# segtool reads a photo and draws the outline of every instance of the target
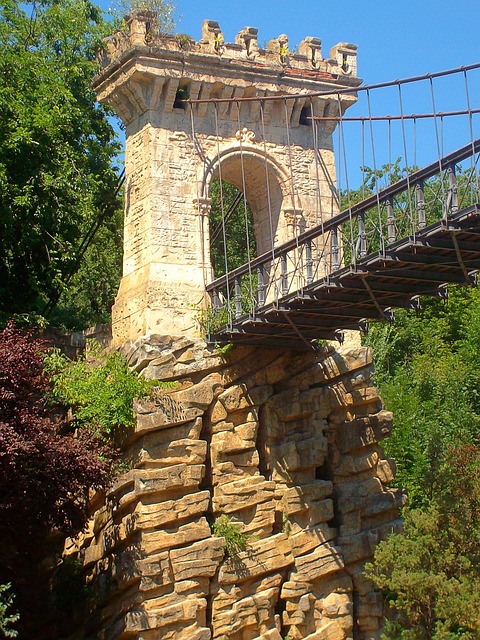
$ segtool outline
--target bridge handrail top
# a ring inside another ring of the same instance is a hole
[[[428,165],[412,173],[398,181],[382,189],[360,202],[355,204],[322,223],[305,231],[294,238],[264,253],[245,264],[216,279],[206,286],[208,293],[224,285],[231,280],[244,275],[294,249],[317,237],[368,210],[380,202],[383,202],[422,181],[439,173],[453,163],[459,162],[480,151],[480,138],[477,139]]]

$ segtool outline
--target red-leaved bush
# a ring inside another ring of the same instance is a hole
[[[104,489],[110,481],[111,473],[110,464],[102,457],[104,445],[87,432],[74,436],[70,433],[63,434],[64,420],[54,420],[49,416],[45,402],[45,395],[49,388],[49,382],[43,370],[41,354],[42,342],[28,334],[22,333],[10,322],[0,333],[0,542],[11,535],[16,547],[29,546],[34,538],[47,529],[54,527],[69,535],[73,535],[82,529],[86,523],[89,489]]]
[[[42,357],[42,342],[28,333],[20,332],[11,322],[0,333],[0,585],[11,582],[15,597],[15,607],[21,615],[16,626],[19,632],[19,640],[34,638],[50,638],[48,626],[52,611],[47,578],[41,563],[47,553],[51,553],[52,529],[59,531],[66,535],[75,535],[85,526],[88,516],[87,511],[90,489],[106,489],[111,479],[111,465],[108,461],[111,450],[86,429],[75,436],[69,430],[63,413],[53,415],[45,400],[49,390],[49,381],[43,370]]]

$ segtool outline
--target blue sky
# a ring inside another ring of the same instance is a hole
[[[478,33],[480,22],[480,0],[416,0],[405,0],[401,3],[384,0],[324,2],[309,0],[292,1],[264,0],[205,0],[201,2],[177,0],[177,32],[190,34],[196,40],[200,39],[202,21],[207,18],[218,21],[228,43],[244,26],[258,27],[260,45],[283,33],[288,35],[291,49],[307,36],[321,37],[324,57],[328,57],[330,48],[340,41],[358,44],[358,73],[365,85],[445,70],[480,62],[480,47]],[[432,106],[431,88],[428,83],[405,87],[402,96],[404,114],[464,109],[466,105],[463,78],[458,76],[435,81],[435,102]],[[371,145],[367,140],[364,144],[365,164],[379,166],[406,154],[398,122],[391,125],[389,133],[385,123],[374,125],[377,158],[367,151]],[[409,140],[407,154],[410,163],[425,164],[437,159],[438,129],[431,120],[418,123],[414,143],[411,123],[407,125]],[[467,119],[449,118],[443,123],[445,153],[466,144],[469,133]],[[396,89],[378,91],[372,95],[371,113],[375,115],[393,115],[399,113],[399,97]],[[361,163],[360,124],[345,124],[348,153],[347,166],[358,168]],[[469,75],[470,107],[480,109],[480,70]],[[367,115],[365,95],[360,94],[359,104],[348,111],[346,115]],[[480,136],[480,115],[474,117],[475,137]],[[393,143],[388,153],[385,141],[388,135]],[[108,7],[108,0],[101,0],[102,7]],[[358,183],[361,178],[357,175],[353,182]]]
[[[322,38],[324,54],[337,42],[344,41],[358,44],[359,74],[367,83],[371,83],[451,68],[480,61],[480,49],[478,33],[480,22],[480,0],[425,0],[394,2],[387,0],[362,1],[344,0],[325,2],[309,0],[243,0],[236,2],[225,0],[205,0],[201,2],[177,0],[178,14],[183,17],[178,22],[177,31],[187,33],[196,39],[200,38],[202,21],[206,18],[219,21],[227,41],[233,41],[235,34],[247,25],[258,27],[260,44],[282,33],[289,35],[290,46],[296,46],[306,35]]]

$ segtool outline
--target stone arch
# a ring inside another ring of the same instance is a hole
[[[208,198],[212,179],[220,178],[232,184],[243,193],[253,212],[255,236],[258,255],[271,251],[272,247],[280,244],[288,239],[287,214],[296,208],[292,200],[290,177],[286,170],[274,159],[251,145],[244,145],[240,149],[238,145],[226,149],[208,163],[208,167],[204,174],[203,181],[203,192]]]

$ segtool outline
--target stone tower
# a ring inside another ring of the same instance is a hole
[[[323,59],[320,39],[307,36],[300,44],[297,53],[290,53],[285,34],[269,42],[266,50],[258,46],[257,29],[247,26],[235,37],[235,43],[225,43],[218,22],[205,20],[198,44],[186,36],[153,34],[151,15],[135,13],[128,17],[128,33],[119,32],[110,41],[94,86],[100,101],[111,105],[126,126],[126,196],[123,277],[113,310],[113,335],[117,345],[150,334],[195,336],[195,316],[205,301],[205,287],[212,279],[209,242],[210,183],[214,177],[225,179],[243,191],[252,209],[258,255],[319,221],[319,210],[326,218],[337,212],[332,135],[335,125],[332,120],[316,124],[313,136],[310,115],[336,115],[355,102],[354,93],[338,95],[338,89],[356,87],[356,45],[341,43],[331,49],[331,59]],[[244,100],[250,98],[290,95],[298,98],[285,100]],[[308,99],[305,94],[330,91],[337,93]]]

